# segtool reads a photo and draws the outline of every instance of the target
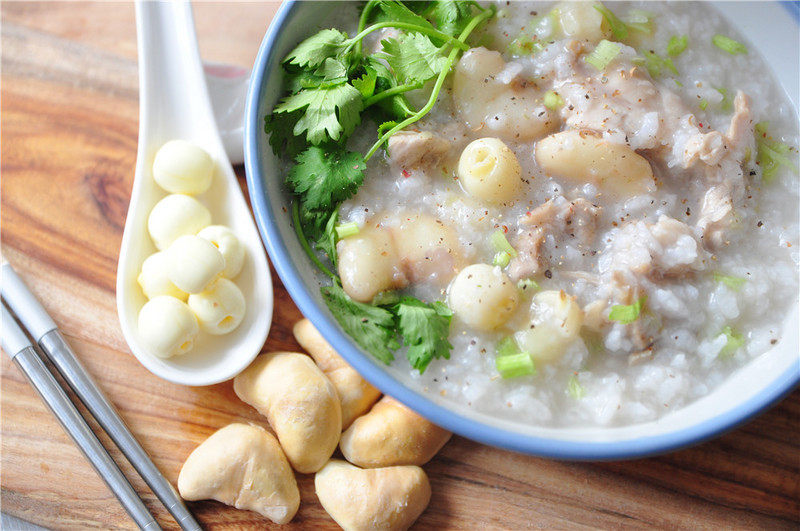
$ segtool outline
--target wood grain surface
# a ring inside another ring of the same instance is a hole
[[[235,420],[265,421],[236,398],[229,383],[202,388],[181,387],[158,379],[136,362],[123,341],[115,309],[116,263],[134,170],[138,121],[136,48],[133,5],[126,3],[42,3],[2,2],[2,250],[60,326],[77,353],[160,468],[173,483],[186,456],[213,431]],[[626,462],[582,463],[552,461],[506,452],[455,436],[426,468],[434,490],[430,506],[415,526],[419,529],[629,528],[788,529],[800,526],[800,392],[796,391],[783,402],[751,422],[711,442],[666,456]],[[2,357],[2,511],[47,527],[66,529],[131,529],[133,524],[6,355]],[[204,58],[251,65],[262,36],[276,8],[276,3],[197,4],[195,10]],[[290,327],[301,316],[275,274],[275,317],[265,350],[297,349]],[[268,528],[270,523],[253,513],[235,510],[214,502],[188,504],[203,524],[212,528]],[[300,511],[288,528],[336,529],[315,498],[312,476],[298,476],[302,500]],[[165,529],[176,526],[123,459],[122,467]]]

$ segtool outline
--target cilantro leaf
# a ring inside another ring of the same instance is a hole
[[[398,81],[403,84],[422,83],[438,75],[442,70],[447,61],[440,48],[434,45],[428,37],[418,33],[407,33],[398,38],[390,38],[382,41],[383,52],[379,54],[389,65]]]
[[[293,134],[293,130],[297,122],[302,116],[302,111],[295,111],[286,113],[273,113],[265,116],[264,131],[269,135],[269,142],[276,156],[280,157],[287,156],[294,158],[308,146],[303,136],[297,136]]]
[[[291,93],[297,93],[304,89],[325,88],[329,88],[347,82],[348,78],[348,74],[346,66],[341,61],[331,58],[327,58],[316,70],[312,71],[304,70],[294,73],[290,73],[288,77],[288,85]]]
[[[429,15],[435,23],[438,30],[453,36],[456,36],[460,34],[471,20],[473,7],[476,2],[466,2],[462,0],[440,0],[432,3],[430,8]]]
[[[375,93],[377,80],[378,78],[376,70],[369,66],[364,67],[364,74],[360,77],[352,80],[352,84],[361,94],[364,99],[368,98]]]
[[[375,93],[382,92],[398,86],[398,82],[386,64],[374,57],[367,58],[368,64],[366,68],[370,68],[374,70],[376,75],[376,84]],[[393,118],[402,119],[412,115],[415,111],[411,109],[410,104],[404,94],[397,94],[389,98],[382,99],[377,105]]]
[[[338,218],[338,210],[334,210],[328,219],[323,233],[316,242],[316,247],[326,253],[334,268],[337,267],[337,259],[336,244],[338,240],[338,236],[335,229]]]
[[[347,34],[334,29],[324,29],[300,43],[296,48],[292,50],[284,60],[284,64],[296,65],[301,68],[314,68],[322,64],[327,58],[335,56],[343,52],[346,47]]]
[[[312,146],[296,157],[296,165],[291,168],[287,177],[287,183],[295,194],[301,197],[304,208],[313,211],[322,211],[329,212],[342,201],[354,195],[363,181],[366,165],[361,154],[347,151],[340,147],[332,146],[324,148]]]
[[[279,113],[292,112],[305,109],[305,113],[297,122],[293,130],[294,135],[300,135],[305,131],[308,142],[316,146],[329,139],[339,140],[342,135],[349,136],[360,121],[360,115],[363,105],[361,93],[350,84],[345,83],[331,87],[303,90],[284,99],[279,105],[274,108],[273,113]]]
[[[393,0],[381,0],[378,4],[380,11],[376,17],[376,20],[383,22],[387,21],[392,22],[399,22],[417,25],[426,28],[434,29],[432,24],[426,19],[416,13],[407,7],[403,3]]]
[[[393,314],[386,309],[357,302],[351,299],[340,286],[323,287],[321,291],[324,301],[335,318],[345,331],[349,335],[361,346],[367,351],[385,364],[388,364],[395,359],[392,350],[399,348],[395,335]]]
[[[423,373],[430,362],[436,358],[442,358],[449,359],[452,346],[448,340],[452,311],[443,303],[438,301],[431,304],[427,304],[413,297],[403,297],[395,308],[398,318],[398,328],[408,349],[407,357],[412,367]]]
[[[646,296],[641,296],[634,304],[628,305],[616,305],[612,306],[609,316],[609,320],[617,321],[623,324],[629,324],[637,320],[646,302],[647,298]]]

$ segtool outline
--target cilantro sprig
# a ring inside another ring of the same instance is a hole
[[[323,299],[340,325],[358,344],[385,363],[390,363],[403,341],[410,364],[422,373],[435,358],[449,358],[452,347],[448,341],[451,312],[442,302],[427,303],[412,297],[402,296],[366,304],[352,300],[345,292],[335,271],[337,262],[336,245],[340,236],[337,228],[339,205],[355,194],[364,181],[366,163],[392,135],[424,117],[434,106],[447,76],[462,52],[468,49],[467,39],[478,26],[493,16],[495,7],[485,8],[473,0],[442,0],[407,3],[395,0],[368,0],[362,9],[356,34],[352,37],[336,29],[324,29],[299,43],[282,62],[288,92],[265,118],[265,131],[270,137],[269,143],[277,156],[291,158],[294,162],[286,177],[286,185],[294,197],[291,212],[295,231],[302,248],[317,267],[332,280],[334,285],[322,288]],[[378,139],[364,155],[347,149],[347,141],[366,116],[378,124]],[[384,28],[395,28],[398,33],[381,41],[379,53],[364,53],[363,38]],[[430,86],[429,100],[419,109],[414,108],[405,93]],[[326,253],[331,269],[316,251]]]

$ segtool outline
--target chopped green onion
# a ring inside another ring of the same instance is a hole
[[[798,174],[798,168],[792,160],[787,156],[793,149],[785,143],[779,142],[772,139],[767,130],[768,122],[759,122],[755,127],[755,137],[757,149],[756,162],[760,167],[762,171],[762,176],[765,182],[769,182],[777,173],[781,167],[786,167],[795,174]]]
[[[507,251],[502,251],[495,254],[493,260],[493,265],[498,267],[505,268],[510,262],[511,257]]]
[[[643,52],[644,58],[643,62],[649,73],[652,78],[656,78],[660,76],[664,68],[670,70],[674,75],[678,75],[678,71],[671,59],[662,57],[651,50],[647,50]],[[642,61],[638,61],[640,64]]]
[[[535,374],[536,370],[531,356],[525,352],[521,352],[516,354],[500,356],[495,359],[496,369],[504,379],[512,378]]]
[[[498,230],[491,235],[490,240],[495,251],[499,253],[504,252],[508,254],[510,258],[514,258],[518,255],[516,251],[511,245],[506,238],[505,234],[502,231]]]
[[[667,45],[667,52],[669,56],[675,57],[679,55],[685,51],[688,45],[688,37],[685,35],[679,37],[676,35],[671,37]]]
[[[683,85],[679,80],[675,79],[672,80],[676,83],[676,85],[679,87],[683,87]]]
[[[356,222],[350,222],[335,226],[335,230],[337,235],[340,239],[355,235],[359,233],[359,228]]]
[[[560,108],[564,105],[564,101],[558,93],[551,90],[544,93],[544,106],[551,110],[556,110]]]
[[[537,291],[540,287],[537,282],[532,279],[527,278],[519,280],[517,284],[517,288],[521,291],[526,292],[532,292]]]
[[[520,353],[521,351],[516,341],[513,336],[507,336],[498,343],[496,349],[496,353],[498,357],[508,356]]]
[[[702,99],[699,103],[699,108],[702,110],[706,110],[707,106],[708,106],[708,102],[706,99]]]
[[[650,35],[653,31],[652,19],[653,15],[646,11],[633,9],[629,11],[625,21],[626,27],[631,30]]]
[[[625,23],[621,20],[610,10],[601,3],[597,2],[593,7],[602,14],[603,18],[607,21],[611,29],[612,34],[617,41],[624,41],[628,36],[628,28]]]
[[[712,37],[712,42],[716,47],[733,55],[744,54],[748,53],[747,47],[743,44],[726,36],[719,34],[717,34]]]
[[[522,34],[512,41],[507,50],[509,54],[516,56],[535,55],[546,47],[537,38]]]
[[[612,306],[609,316],[609,320],[617,321],[623,324],[629,324],[637,320],[646,302],[647,298],[646,296],[641,296],[634,304],[628,305],[616,305]]]
[[[743,335],[737,332],[729,326],[725,326],[722,331],[721,334],[725,335],[727,341],[717,356],[720,358],[729,358],[740,348],[744,345],[745,341]]]
[[[619,43],[614,43],[604,39],[600,41],[591,54],[590,54],[584,58],[585,62],[593,66],[598,70],[604,70],[617,56],[621,51],[622,47]]]
[[[577,377],[574,373],[568,381],[567,388],[568,392],[574,399],[579,400],[585,396],[585,391],[579,382]]]
[[[739,277],[726,275],[718,272],[714,272],[713,277],[716,282],[723,284],[729,288],[734,291],[739,291],[744,284],[746,283],[747,279]]]
[[[724,97],[720,103],[720,108],[724,111],[729,111],[733,109],[733,105],[727,89],[723,88],[714,88]]]

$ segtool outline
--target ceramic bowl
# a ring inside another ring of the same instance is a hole
[[[246,110],[245,139],[245,160],[249,190],[256,220],[270,256],[284,284],[304,315],[308,317],[342,356],[373,384],[437,424],[463,436],[483,443],[541,456],[584,460],[630,458],[669,451],[705,440],[729,429],[757,414],[789,392],[800,380],[800,370],[797,304],[787,315],[776,317],[784,321],[784,336],[774,348],[748,363],[710,394],[656,421],[620,427],[594,427],[550,428],[499,419],[476,411],[432,392],[425,392],[405,372],[407,368],[385,367],[356,345],[340,328],[322,301],[315,269],[299,245],[291,225],[288,194],[284,188],[279,164],[268,145],[262,122],[283,91],[280,61],[297,43],[325,25],[326,16],[337,3],[292,1],[283,3],[264,38],[253,71]],[[796,47],[787,54],[786,42],[796,42],[800,9],[797,4],[733,2],[717,7],[768,61],[794,106],[798,109],[798,53]]]

